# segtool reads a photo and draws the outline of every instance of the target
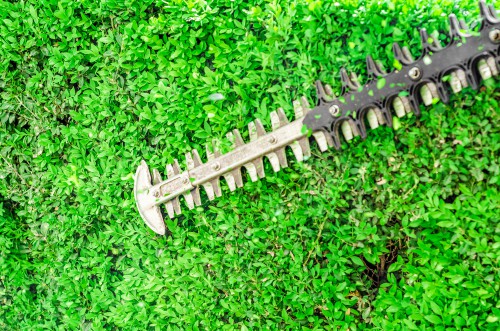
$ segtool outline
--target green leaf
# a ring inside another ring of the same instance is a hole
[[[431,314],[429,315],[424,316],[425,319],[429,321],[435,325],[439,325],[443,323],[442,322],[438,315]]]
[[[386,79],[383,77],[379,77],[377,81],[377,87],[379,90],[383,88],[386,84]]]
[[[364,264],[362,260],[358,257],[356,256],[352,256],[351,259],[354,263],[360,266],[364,266]]]
[[[434,302],[430,302],[430,306],[432,310],[436,315],[441,316],[442,316],[442,311],[440,307]]]

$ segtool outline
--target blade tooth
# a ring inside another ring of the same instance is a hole
[[[462,89],[462,85],[460,80],[458,77],[457,71],[451,72],[450,79],[449,83],[451,88],[454,93],[459,93]]]
[[[406,97],[400,97],[401,100],[403,104],[405,110],[407,114],[413,112],[413,109],[410,100]]]
[[[183,194],[186,204],[189,210],[195,209],[194,208],[195,204],[194,203],[194,198],[191,192],[190,192]]]
[[[465,71],[461,70],[457,70],[456,72],[457,76],[461,83],[462,87],[463,88],[464,88],[468,87],[468,83]]]
[[[235,179],[233,173],[235,172],[231,171],[224,174],[223,175],[224,178],[231,192],[235,190],[236,188],[236,184]]]
[[[179,198],[177,197],[173,199],[172,198],[171,202],[176,215],[177,215],[181,214],[181,210]]]
[[[305,115],[301,104],[299,100],[295,100],[293,101],[294,115],[294,119],[299,119],[303,117]]]
[[[167,164],[166,166],[167,178],[171,178],[175,176],[175,173],[174,168],[171,164]]]
[[[217,139],[213,139],[212,142],[214,157],[216,158],[220,156],[221,156],[220,145],[220,141]]]
[[[479,2],[480,14],[482,18],[485,18],[489,13],[489,9],[486,4],[486,1],[484,0],[480,0]]]
[[[492,76],[492,72],[485,59],[481,59],[478,63],[478,70],[481,77],[484,80],[490,79]]]
[[[243,146],[245,144],[240,132],[239,131],[238,129],[234,129],[233,131],[234,139],[234,146],[236,147]]]
[[[393,101],[393,108],[396,114],[396,116],[400,118],[405,116],[407,112],[406,113],[406,108],[403,102],[402,97],[395,97]]]
[[[465,76],[467,79],[467,83],[470,87],[471,89],[476,90],[479,88],[479,81],[476,76],[471,70],[467,70]]]
[[[415,115],[418,117],[421,115],[420,106],[416,93],[417,93],[417,90],[415,90],[408,98],[409,101],[412,109]]]
[[[266,156],[269,161],[270,162],[274,172],[278,172],[280,169],[280,161],[276,153],[273,152],[273,153],[266,154]]]
[[[288,167],[288,164],[286,156],[285,149],[283,148],[281,148],[275,151],[276,156],[277,155],[281,168],[285,168]]]
[[[299,140],[299,145],[300,143],[301,150],[303,157],[309,157],[311,156],[311,152],[310,147],[309,140],[308,138],[304,138]],[[297,159],[299,158],[296,155]]]
[[[372,57],[373,56],[368,55],[366,58],[367,70],[372,79],[378,77],[387,75],[384,69],[381,65],[380,63],[374,61]]]
[[[175,217],[175,213],[173,203],[172,201],[169,201],[164,204],[164,205],[167,211],[167,213],[170,219],[173,219]]]
[[[436,30],[432,32],[434,33],[429,34],[432,39],[432,41],[431,45],[434,50],[438,50],[443,49],[443,47],[439,38],[439,34]]]
[[[194,201],[195,206],[200,206],[201,204],[201,200],[199,187],[194,188],[196,189],[191,190],[191,194],[193,198],[193,203]]]
[[[298,141],[299,144],[301,148],[301,152],[303,156],[309,157],[311,154],[309,142],[308,138],[303,138]],[[298,119],[304,116],[303,109],[302,105],[301,105],[300,101],[294,99],[293,103],[294,109],[295,119]],[[294,154],[298,160],[297,153],[296,155],[294,150]],[[293,146],[292,149],[293,151]]]
[[[215,196],[213,187],[211,181],[210,183],[206,183],[202,184],[203,188],[204,188],[208,198],[211,201],[215,199]]]
[[[477,90],[479,87],[480,82],[478,77],[474,74],[476,68],[473,69],[472,67],[472,63],[469,63],[468,65],[468,69],[466,72],[466,77],[468,85],[474,90]]]
[[[427,83],[420,88],[420,94],[423,102],[425,106],[429,106],[432,105],[435,98],[439,98],[437,91],[436,85],[432,83]]]
[[[359,82],[359,78],[357,74],[354,72],[350,72],[349,76],[351,81],[353,84],[354,89],[356,90],[361,86]]]
[[[194,166],[198,166],[202,164],[204,164],[203,163],[200,156],[198,151],[195,148],[194,150],[193,148],[192,153],[193,158]]]
[[[270,114],[272,130],[276,130],[277,129],[281,126],[280,124],[280,120],[276,111],[272,111]]]
[[[488,57],[486,60],[487,64],[489,67],[493,76],[497,76],[499,74],[499,70],[498,66],[494,57]]]
[[[499,23],[500,22],[496,17],[495,11],[494,7],[490,6],[486,4],[486,1],[482,0],[480,0],[479,5],[481,18],[488,23],[493,24]]]
[[[210,161],[214,159],[215,157],[213,149],[213,142],[211,143],[207,143],[206,146],[206,151],[207,161]]]
[[[174,174],[177,175],[181,173],[181,170],[177,159],[174,159],[174,162],[172,167],[173,167]]]
[[[499,21],[500,19],[494,6],[495,5],[489,5],[488,7],[490,11],[490,15],[496,20]]]
[[[257,139],[258,137],[256,126],[254,122],[250,122],[248,125],[248,129],[249,133],[250,141],[253,141]]]
[[[331,99],[333,100],[335,97],[332,87],[328,84],[325,84],[324,86],[326,95]]]
[[[192,154],[191,152],[187,152],[186,154],[185,152],[186,167],[189,171],[190,170],[196,167],[195,166]]]
[[[235,190],[236,189],[236,185],[235,180],[232,174],[231,173],[229,174],[224,175],[224,177],[229,188],[229,189],[231,192]]]
[[[340,124],[341,131],[346,141],[348,141],[352,140],[354,135],[352,131],[352,129],[348,120],[344,120],[346,121],[343,121],[341,125]]]
[[[255,170],[256,173],[259,178],[263,178],[265,177],[265,173],[263,163],[263,159],[260,157],[259,157],[252,162],[254,166]]]
[[[314,132],[312,135],[316,141],[321,152],[323,152],[327,151],[329,145],[333,145],[333,143],[330,143],[328,137],[330,137],[330,136],[321,131],[317,131],[319,132]]]
[[[278,116],[281,126],[283,126],[289,123],[289,121],[283,109],[284,108],[279,108],[278,111]]]
[[[216,197],[220,197],[222,194],[221,188],[220,185],[220,179],[218,178],[211,181],[212,187],[214,191]]]
[[[466,31],[470,31],[470,29],[468,25],[467,24],[464,19],[460,19],[459,21],[459,25],[462,30]]]
[[[353,119],[349,118],[341,124],[343,124],[343,127],[341,126],[342,133],[344,134],[344,138],[351,140],[355,137],[360,135],[360,133],[359,133],[356,125]],[[345,126],[344,123],[347,123]],[[347,133],[347,137],[346,135]]]
[[[333,145],[333,146],[336,150],[340,150],[341,148],[341,143],[340,136],[338,128],[336,129],[338,130],[334,130],[330,136],[332,137]]]
[[[362,109],[357,115],[358,120],[355,122],[357,129],[358,132],[362,140],[365,140],[367,136],[367,127],[371,125],[366,126],[366,120],[369,119],[369,113],[371,108],[367,109]],[[368,121],[368,124],[370,124],[370,121]]]
[[[460,38],[464,36],[465,36],[465,34],[461,32],[461,27],[456,15],[450,13],[449,18],[450,31],[451,43],[452,43],[456,42],[455,38]]]
[[[296,141],[290,144],[289,146],[290,146],[295,157],[297,161],[301,162],[304,158],[304,150],[303,141],[306,139],[301,139],[298,141]],[[306,148],[309,148],[309,145],[307,144]]]
[[[378,122],[381,126],[382,125],[386,124],[386,121],[383,115],[383,113],[381,109],[377,107],[374,107],[373,109],[377,117]]]
[[[308,100],[305,96],[302,96],[300,99],[300,100],[303,110],[304,117],[311,109],[311,108],[310,104]]]
[[[407,46],[404,46],[402,49],[403,54],[408,62],[411,63],[413,63],[415,61],[414,58],[409,49]]]
[[[167,213],[170,219],[174,218],[175,216],[174,203],[173,201],[169,201],[165,203],[164,203]],[[162,181],[161,175],[157,169],[153,169],[152,176],[152,182],[154,186]],[[167,165],[167,178],[168,176],[168,172],[169,170],[172,174],[174,170],[172,165]]]
[[[366,113],[366,119],[368,120],[368,124],[372,130],[377,128],[381,125],[387,124],[386,123],[384,116],[382,112],[379,107],[371,107]],[[363,138],[366,138],[366,132],[360,132],[360,136]],[[364,127],[360,125],[359,129],[364,129]]]
[[[260,119],[256,119],[254,120],[257,136],[259,137],[264,136],[266,133],[265,129]]]
[[[235,143],[235,137],[233,133],[232,132],[228,132],[226,135],[226,137],[231,144],[231,148],[234,149],[236,148]]]
[[[345,68],[342,67],[340,70],[341,78],[343,87],[348,88],[352,90],[356,90],[360,87],[357,77],[354,73],[348,73]]]
[[[421,45],[423,49],[424,53],[429,53],[427,52],[431,51],[431,47],[428,41],[429,41],[429,35],[426,29],[425,28],[421,28],[420,31]]]
[[[249,175],[252,182],[254,182],[258,180],[259,178],[257,171],[257,169],[254,163],[248,163],[243,165],[243,166],[247,171],[247,172]]]
[[[231,173],[234,179],[235,185],[239,188],[243,186],[243,182],[241,170],[242,169],[239,168],[232,170]]]
[[[449,103],[450,99],[449,93],[445,86],[442,82],[438,82],[436,85],[438,98],[444,103],[447,104]]]
[[[318,104],[321,104],[329,101],[328,95],[326,93],[323,84],[320,80],[317,80],[315,83],[316,91],[318,102]]]
[[[399,44],[397,42],[393,44],[393,50],[394,56],[400,63],[404,65],[408,65],[412,63],[413,61],[413,59],[411,58],[407,58],[408,54],[406,54]]]
[[[180,168],[178,164],[178,161],[175,159],[173,164],[169,164],[166,166],[167,178],[171,178],[180,173]],[[173,206],[173,210],[174,210],[176,215],[181,213],[180,203],[178,197],[177,197],[168,202],[164,205],[166,205],[168,210],[169,207],[167,205],[170,204]]]
[[[371,129],[375,129],[378,128],[379,124],[381,124],[377,115],[375,112],[374,108],[370,108],[366,114],[366,117],[368,121],[369,125]]]
[[[152,184],[154,185],[159,184],[162,180],[161,176],[158,170],[159,169],[153,169],[152,174]]]

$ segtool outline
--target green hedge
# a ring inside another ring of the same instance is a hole
[[[0,1],[0,294],[0,329],[255,330],[265,329],[316,330],[496,330],[500,328],[499,121],[500,84],[490,81],[478,92],[467,90],[452,99],[450,106],[439,104],[424,110],[422,118],[404,117],[397,132],[385,127],[369,133],[367,141],[353,140],[341,153],[332,151],[322,154],[313,146],[313,156],[304,163],[290,162],[290,167],[276,174],[266,165],[267,178],[230,194],[225,186],[222,197],[168,223],[172,235],[157,237],[140,219],[132,194],[133,174],[141,158],[160,169],[193,148],[203,149],[205,142],[245,125],[256,116],[269,125],[268,113],[281,106],[291,118],[293,100],[303,95],[314,101],[313,81],[319,78],[338,89],[340,66],[364,74],[364,56],[371,54],[392,68],[391,42],[407,43],[418,56],[418,28],[447,30],[446,14],[453,12],[477,21],[478,9],[474,1],[302,1],[151,1],[28,0],[15,3]],[[225,99],[215,101],[209,97],[219,92]]]

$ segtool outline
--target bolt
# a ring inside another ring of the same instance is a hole
[[[277,142],[277,138],[275,136],[271,136],[269,139],[269,141],[271,144],[275,144]]]
[[[212,167],[213,170],[216,171],[220,170],[220,165],[219,163],[215,163]]]
[[[495,43],[499,43],[500,41],[500,30],[496,29],[494,29],[489,33],[489,37],[491,41]]]
[[[422,73],[421,74],[421,70],[417,67],[414,67],[410,69],[409,74],[410,78],[414,80],[416,80],[420,78]]]
[[[340,107],[337,105],[332,105],[329,109],[330,114],[335,117],[339,115],[340,111]]]

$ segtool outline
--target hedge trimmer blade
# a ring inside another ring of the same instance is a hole
[[[180,195],[189,209],[201,205],[200,186],[205,190],[210,201],[221,195],[220,178],[224,178],[231,192],[244,184],[241,169],[245,168],[251,180],[255,181],[265,176],[263,159],[267,157],[275,173],[288,165],[285,149],[288,145],[299,162],[310,155],[309,136],[315,138],[321,152],[332,146],[339,150],[341,146],[340,132],[346,141],[358,136],[365,140],[368,126],[373,130],[381,125],[392,126],[393,116],[402,117],[411,112],[420,117],[420,103],[429,106],[440,100],[448,103],[450,92],[457,93],[467,86],[478,90],[481,81],[499,75],[500,61],[500,21],[494,8],[480,0],[481,24],[478,32],[470,31],[463,21],[458,21],[455,15],[450,15],[450,43],[443,47],[436,36],[429,35],[425,29],[420,30],[423,51],[419,59],[414,60],[407,48],[394,44],[393,49],[398,70],[388,73],[368,55],[367,62],[369,80],[362,85],[354,75],[341,68],[343,87],[341,97],[335,98],[330,86],[316,82],[318,101],[312,110],[305,98],[294,102],[295,120],[289,122],[282,109],[271,113],[272,131],[267,132],[258,118],[248,125],[250,141],[245,144],[239,131],[235,130],[227,135],[233,144],[230,152],[222,155],[216,142],[207,147],[207,162],[203,163],[196,149],[186,155],[187,169],[182,171],[177,161],[166,167],[167,179],[163,181],[157,169],[151,172],[144,160],[138,168],[135,177],[134,193],[138,209],[145,222],[158,234],[164,234],[166,230],[161,205],[170,218],[181,213]]]

